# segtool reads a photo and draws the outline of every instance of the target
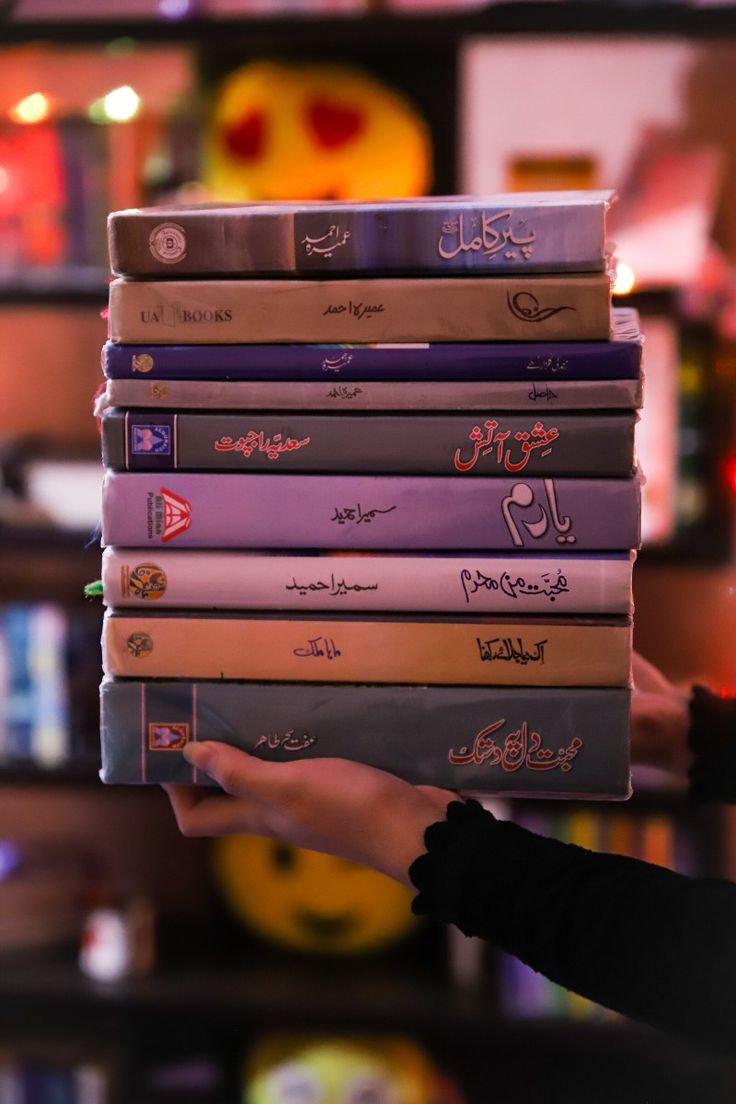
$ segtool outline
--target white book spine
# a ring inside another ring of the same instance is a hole
[[[378,381],[279,382],[198,380],[153,380],[109,379],[101,409],[109,406],[188,409],[266,409],[338,411],[365,410],[540,410],[639,409],[642,399],[641,380],[624,379],[531,383],[524,381],[475,382],[471,381],[394,382]]]
[[[104,601],[109,607],[162,608],[253,609],[499,613],[600,614],[629,614],[631,610],[631,583],[634,554],[619,557],[547,556],[426,556],[373,554],[298,556],[226,552],[118,549],[106,548],[102,565]]]

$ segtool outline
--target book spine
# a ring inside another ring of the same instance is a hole
[[[205,274],[331,273],[352,274],[379,272],[473,273],[510,272],[521,269],[529,272],[602,271],[605,265],[605,201],[586,204],[483,205],[476,202],[395,207],[308,209],[273,214],[265,209],[196,212],[178,211],[171,220],[158,213],[112,213],[109,222],[109,244],[113,271],[120,274],[162,277]]]
[[[104,680],[101,687],[103,781],[111,783],[207,782],[182,759],[181,750],[189,740],[218,739],[267,759],[286,761],[300,757],[334,757],[354,759],[397,774],[416,784],[429,784],[467,792],[624,798],[629,795],[629,691],[625,689],[515,689],[463,687],[310,685],[216,682],[149,682]]]
[[[102,366],[107,378],[162,380],[246,380],[272,383],[280,381],[361,382],[366,380],[425,382],[430,380],[451,382],[517,380],[529,387],[558,384],[579,380],[636,379],[640,376],[642,348],[640,340],[581,341],[575,342],[533,340],[513,343],[468,342],[330,345],[242,345],[121,344],[109,341],[103,347]]]
[[[107,548],[102,557],[104,600],[109,607],[184,607],[218,609],[332,609],[362,611],[438,611],[476,613],[630,614],[633,554],[616,558],[568,555],[527,557],[511,554],[496,557],[380,555],[346,556],[333,555],[311,556],[158,550],[152,563],[149,550]]]
[[[527,410],[635,410],[642,406],[642,379],[628,379],[530,384],[522,381],[470,382],[386,382],[382,381],[334,382],[275,382],[120,379],[109,379],[106,388],[106,406],[150,408],[203,409],[368,410],[489,410],[504,411]]]
[[[159,547],[175,540],[176,547],[203,548],[382,549],[463,550],[612,551],[640,547],[640,479],[527,479],[504,477],[461,480],[454,477],[340,476],[253,474],[106,473],[103,481],[102,544],[126,547]]]
[[[275,471],[455,475],[461,478],[504,474],[630,476],[634,467],[634,416],[625,414],[565,415],[539,420],[536,411],[531,415],[356,415],[304,415],[141,412],[117,411],[106,412],[102,420],[102,450],[104,463],[113,469],[135,471],[209,470],[220,471]]]
[[[328,281],[173,281],[143,282],[116,280],[110,285],[109,338],[117,342],[184,343],[347,342],[608,340],[610,328],[610,282],[607,273],[561,277],[392,279],[388,278]]]
[[[3,614],[3,626],[7,647],[8,668],[7,695],[5,706],[9,749],[13,758],[29,760],[32,756],[33,706],[33,688],[29,660],[31,607],[22,603],[15,603],[6,607]]]
[[[107,612],[103,628],[103,666],[106,674],[127,677],[168,678],[217,678],[261,680],[455,684],[628,686],[630,674],[631,624],[561,624],[550,621],[479,618],[457,621],[407,620],[348,615],[343,618],[293,615],[287,618],[219,615],[188,617],[165,612],[140,614],[125,612]]]

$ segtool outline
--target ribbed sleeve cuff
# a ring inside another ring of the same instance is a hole
[[[427,915],[446,922],[458,922],[462,895],[467,892],[468,884],[472,884],[471,870],[476,854],[485,852],[497,822],[491,813],[485,810],[476,800],[452,801],[446,808],[446,819],[429,825],[424,834],[425,853],[418,857],[409,868],[409,876],[418,893],[412,902],[412,911],[418,915]]]

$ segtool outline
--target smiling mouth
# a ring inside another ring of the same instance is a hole
[[[336,916],[326,916],[306,910],[299,910],[293,914],[295,921],[302,929],[318,939],[334,939],[346,936],[352,933],[358,925],[356,918],[350,914],[344,914]]]

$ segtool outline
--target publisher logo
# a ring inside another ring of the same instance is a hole
[[[176,264],[186,256],[186,233],[183,227],[175,223],[166,222],[158,225],[154,228],[149,237],[149,246],[152,256],[157,260],[165,264]]]
[[[163,541],[171,540],[189,528],[191,524],[191,505],[187,500],[164,488],[161,488],[161,495],[163,503],[163,528],[161,533]]]
[[[149,634],[144,632],[136,632],[129,635],[127,642],[127,648],[129,653],[135,658],[144,658],[153,652],[153,642]]]
[[[151,722],[148,726],[148,743],[150,751],[179,751],[186,745],[189,739],[189,723]]]
[[[131,426],[131,435],[130,440],[131,452],[135,455],[170,455],[172,450],[171,427],[165,424],[133,424]]]
[[[189,725],[184,722],[160,721],[151,721],[148,726],[148,750],[152,752],[180,752],[185,744],[189,742]]]
[[[166,326],[171,328],[183,325],[227,323],[233,321],[233,311],[228,308],[192,307],[184,307],[180,302],[174,302],[170,304],[155,304],[140,311],[139,316],[142,323],[148,325]]]
[[[151,371],[154,365],[153,357],[149,354],[132,355],[131,367],[133,372],[147,373]]]
[[[134,597],[144,601],[154,601],[158,599],[165,593],[167,585],[166,575],[162,569],[153,563],[142,563],[130,570],[126,565],[121,570],[121,584],[123,597]]]

